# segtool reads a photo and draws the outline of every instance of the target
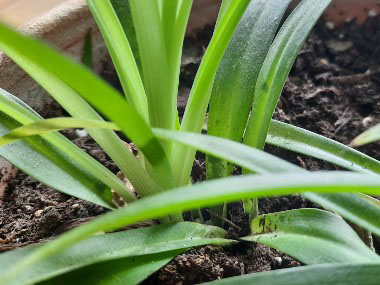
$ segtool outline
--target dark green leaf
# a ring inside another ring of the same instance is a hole
[[[319,18],[332,0],[303,0],[291,14],[285,22],[276,37],[262,66],[257,82],[254,97],[253,108],[244,137],[244,143],[260,149],[264,147],[265,141],[272,116],[284,85],[296,57],[309,33]]]
[[[252,1],[246,10],[223,57],[215,77],[213,88],[210,100],[208,116],[208,134],[241,142],[243,137],[251,107],[257,78],[261,68],[284,13],[290,1],[288,0],[260,0],[258,1]],[[226,176],[231,173],[233,166],[212,157],[207,156],[207,176],[209,179]]]

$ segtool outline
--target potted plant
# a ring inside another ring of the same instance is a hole
[[[0,255],[1,281],[5,284],[25,284],[45,281],[56,283],[78,282],[138,283],[179,254],[193,247],[209,244],[228,247],[255,242],[277,249],[310,266],[281,272],[289,282],[303,284],[311,275],[322,283],[348,280],[348,272],[357,278],[355,282],[376,282],[380,257],[369,247],[371,234],[379,235],[379,203],[369,195],[377,195],[380,187],[377,177],[380,162],[340,143],[287,123],[271,120],[292,66],[310,31],[331,1],[302,1],[278,29],[290,1],[225,1],[221,7],[214,33],[195,78],[183,118],[179,119],[176,103],[183,39],[192,2],[180,1],[147,2],[137,1],[107,1],[89,0],[88,4],[99,26],[116,68],[125,97],[86,67],[76,63],[36,40],[25,36],[4,25],[0,24],[0,48],[47,90],[71,116],[45,120],[17,98],[3,90],[0,95],[2,116],[1,155],[40,181],[60,191],[114,210],[43,245],[23,248]],[[121,170],[119,177],[54,130],[85,128]],[[351,171],[310,172],[294,164],[262,151],[265,142],[338,165]],[[259,215],[257,198],[300,193],[307,199],[333,212],[312,208],[291,210]],[[207,154],[207,177],[209,181],[192,184],[190,178],[196,149]],[[274,271],[220,282],[279,282]],[[108,232],[156,218],[162,225],[97,235],[93,234]],[[243,224],[236,225],[230,203],[236,201],[244,216]],[[311,100],[321,94],[337,92],[331,87],[306,94],[305,100]],[[135,144],[137,151],[132,152],[122,140],[126,137]],[[239,229],[234,236],[227,236],[222,227]],[[207,136],[201,134],[208,105]],[[183,211],[189,211],[190,222],[183,222]],[[335,74],[327,75],[337,81],[347,79]],[[343,129],[345,117],[345,110],[338,125]],[[124,136],[120,138],[112,130],[121,131]],[[357,225],[350,227],[342,217]],[[306,65],[296,62],[296,68],[301,69]],[[358,228],[364,232],[360,236],[353,230]],[[133,18],[133,28],[125,23]],[[325,59],[319,64],[331,66]]]

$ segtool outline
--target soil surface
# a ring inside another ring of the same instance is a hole
[[[347,144],[357,135],[380,121],[380,17],[372,17],[361,28],[352,23],[347,23],[344,27],[337,29],[329,29],[323,21],[317,25],[301,52],[287,81],[275,114],[276,119],[299,126]],[[103,208],[57,192],[37,182],[23,173],[19,173],[6,190],[0,210],[0,252],[51,238],[73,227],[90,220],[95,216],[106,212]],[[224,249],[209,246],[192,250],[177,257],[147,280],[145,284],[191,284],[244,274],[301,265],[284,254],[261,245],[249,244],[241,244],[238,248]],[[212,33],[212,27],[206,27],[196,39],[186,39],[180,82],[178,112],[183,113],[195,74]],[[264,213],[315,206],[297,195],[260,200],[260,213]],[[73,131],[64,133],[87,152],[116,173],[118,169],[105,153],[84,132]],[[330,164],[273,147],[266,147],[267,151],[279,156],[310,170],[332,170],[338,168]],[[241,212],[241,207],[238,202],[229,207],[231,222],[235,225],[228,228],[231,236],[239,234],[235,227],[246,227],[246,218]],[[204,158],[200,154],[195,163],[193,178],[199,181],[204,179]],[[380,145],[376,143],[359,149],[365,153],[380,160]],[[106,67],[103,76],[116,85],[114,71]],[[376,238],[375,245],[379,248]]]

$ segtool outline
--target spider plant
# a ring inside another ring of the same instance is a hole
[[[242,200],[251,216],[251,234],[240,240],[258,242],[280,250],[309,266],[300,269],[260,274],[222,282],[253,282],[263,284],[281,274],[294,283],[303,284],[307,276],[317,276],[323,282],[348,282],[351,277],[346,272],[354,274],[357,282],[372,282],[379,267],[380,257],[366,245],[344,219],[351,221],[371,233],[380,235],[380,206],[377,200],[367,195],[380,195],[380,162],[346,146],[299,128],[270,120],[291,67],[309,32],[331,1],[303,0],[287,18],[283,19],[289,0],[223,0],[213,36],[197,73],[183,119],[178,118],[176,106],[182,47],[192,0],[87,0],[110,53],[123,89],[123,95],[93,73],[88,67],[75,62],[39,41],[0,24],[0,48],[42,86],[71,116],[64,118],[44,119],[22,102],[4,90],[0,90],[0,155],[36,179],[60,191],[112,209],[109,213],[101,216],[44,244],[29,246],[0,255],[0,284],[65,284],[74,282],[82,284],[137,284],[176,256],[192,247],[209,244],[229,247],[240,241],[228,239],[219,219],[213,220],[213,226],[191,222],[183,222],[182,212],[207,207],[223,215],[224,203]],[[83,127],[113,160],[133,187],[129,187],[102,165],[82,151],[57,131],[62,129]],[[262,151],[265,142],[335,163],[351,171],[344,172],[310,172]],[[256,198],[297,193],[329,210],[305,209],[258,215]],[[210,181],[192,184],[190,174],[197,149],[207,154],[207,174]],[[160,219],[161,225],[119,232],[112,231],[150,219]],[[120,130],[139,149],[139,158],[135,157],[115,132]],[[127,203],[120,209],[112,202],[112,189]],[[244,175],[228,178],[234,165],[242,166]],[[208,135],[200,134],[209,105]],[[328,275],[319,274],[328,267]]]

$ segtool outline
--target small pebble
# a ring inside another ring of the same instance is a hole
[[[368,127],[370,123],[374,122],[372,121],[374,120],[370,117],[365,117],[362,121],[362,123],[364,127]]]
[[[335,28],[335,27],[334,23],[330,22],[326,22],[326,24],[327,28],[331,30]]]
[[[79,207],[79,204],[74,204],[70,207],[75,208]]]
[[[371,17],[376,17],[377,16],[377,12],[375,10],[371,10],[368,12],[368,16]]]
[[[76,131],[75,129],[75,134],[79,137],[84,137],[88,136],[88,132],[86,130],[82,129],[77,129]]]
[[[29,205],[25,205],[25,209],[28,210],[28,211],[33,209],[34,208]]]
[[[273,258],[280,266],[282,263],[282,258],[280,257],[275,257]]]
[[[37,210],[34,214],[35,217],[40,217],[42,215],[43,211],[44,210]]]

